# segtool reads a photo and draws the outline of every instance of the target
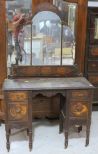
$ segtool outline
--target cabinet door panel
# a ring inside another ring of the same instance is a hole
[[[28,104],[27,103],[23,103],[17,102],[19,103],[8,104],[8,113],[9,111],[8,116],[8,120],[10,121],[14,121],[14,120],[19,122],[20,120],[20,122],[25,121],[29,120],[28,119]]]
[[[70,117],[77,117],[81,118],[79,117],[84,118],[88,116],[88,110],[89,106],[88,108],[88,102],[84,101],[71,101],[70,104]]]

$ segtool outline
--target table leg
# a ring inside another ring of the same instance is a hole
[[[32,149],[32,129],[29,129],[29,133],[28,131],[29,135],[29,148],[31,152]]]
[[[10,149],[10,143],[9,139],[10,133],[10,129],[6,128],[6,147],[9,153]]]
[[[89,138],[90,130],[90,121],[87,122],[86,131],[86,145],[84,146],[88,146],[89,142]]]
[[[65,148],[69,147],[68,146],[68,127],[69,127],[67,122],[66,121],[68,120],[65,120],[65,124],[64,128],[65,130]]]
[[[65,118],[65,116],[63,112],[63,110],[65,102],[65,99],[61,94],[60,99],[60,110],[59,123],[59,133],[62,133],[63,131],[63,122]]]
[[[63,120],[62,113],[60,113],[59,122],[59,133],[62,133],[63,131]]]
[[[68,140],[69,126],[69,102],[70,96],[69,98],[70,93],[68,90],[65,94],[66,99],[65,102],[64,111],[67,111],[65,112],[66,114],[64,120],[64,124],[65,138],[65,148],[69,147],[68,146]]]

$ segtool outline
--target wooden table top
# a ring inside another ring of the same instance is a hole
[[[5,79],[3,86],[3,91],[14,90],[58,90],[63,89],[61,90],[66,89],[93,89],[94,87],[86,78],[82,77],[69,77],[67,78],[33,78],[17,79]]]

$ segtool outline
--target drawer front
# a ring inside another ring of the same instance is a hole
[[[87,117],[88,115],[89,107],[88,102],[84,101],[71,101],[70,104],[70,114],[69,112],[70,116],[71,117]]]
[[[21,101],[19,102],[23,101],[27,101],[28,99],[28,93],[26,92],[21,91],[23,92],[19,91],[15,92],[17,91],[13,92],[7,92],[7,99],[12,102],[16,102]]]
[[[82,101],[83,100],[84,101],[89,99],[90,92],[89,94],[88,90],[73,90],[70,95],[70,99],[73,100],[81,100]]]
[[[98,74],[89,74],[88,76],[88,80],[95,86],[98,86]]]
[[[89,71],[98,72],[98,61],[88,61],[88,71],[91,72]]]
[[[8,104],[8,120],[11,121],[23,121],[21,122],[26,121],[28,120],[28,104],[24,103],[19,104],[21,103],[10,103],[12,104]]]
[[[90,46],[89,49],[89,57],[93,58],[95,58],[93,57],[98,58],[98,46]]]

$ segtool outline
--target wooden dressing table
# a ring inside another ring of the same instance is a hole
[[[61,99],[60,106],[60,130],[61,132],[64,127],[65,137],[65,147],[69,146],[68,145],[68,136],[69,126],[72,124],[82,125],[86,125],[86,145],[90,144],[89,143],[89,136],[91,120],[92,103],[93,91],[94,87],[83,77],[72,77],[64,78],[66,77],[59,78],[55,78],[35,77],[37,78],[16,79],[5,79],[3,86],[5,104],[6,108],[6,117],[5,124],[6,132],[7,146],[8,152],[10,149],[10,144],[9,140],[10,130],[13,128],[17,128],[26,127],[28,131],[29,137],[29,145],[30,151],[32,148],[32,107],[33,101],[32,99],[36,96],[40,94],[45,96],[47,97],[51,97],[55,95],[60,95]]]

